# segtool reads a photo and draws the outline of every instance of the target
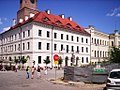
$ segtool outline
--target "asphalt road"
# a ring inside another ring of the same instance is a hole
[[[37,75],[37,71],[35,74],[34,79],[26,79],[26,72],[24,71],[20,71],[16,72],[12,71],[7,71],[3,72],[3,71],[1,72],[0,70],[0,90],[98,90],[103,90],[103,87],[94,88],[94,89],[93,88],[77,87],[68,85],[56,84],[53,83],[48,80],[48,79],[53,78],[55,79],[56,77],[56,79],[60,77],[63,77],[63,70],[60,70],[56,71],[56,75],[55,73],[55,70],[49,70],[48,73],[48,75],[44,75],[44,73],[42,70],[42,78],[39,78],[38,80]]]

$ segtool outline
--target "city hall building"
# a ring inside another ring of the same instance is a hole
[[[13,20],[13,25],[9,30],[4,32],[0,34],[0,60],[3,61],[13,61],[16,59],[20,60],[21,57],[27,59],[27,65],[31,66],[35,60],[35,66],[39,65],[41,66],[45,66],[44,60],[47,59],[45,58],[50,59],[51,63],[47,66],[53,67],[51,66],[54,66],[54,61],[53,57],[56,53],[57,54],[63,59],[63,66],[69,66],[73,65],[73,64],[77,66],[84,65],[88,65],[91,61],[91,52],[90,47],[91,43],[91,35],[82,27],[72,20],[72,17],[70,17],[66,18],[64,14],[58,15],[56,15],[52,14],[50,10],[46,10],[45,12],[39,12],[37,9],[37,0],[20,0],[20,8],[17,13],[17,20]]]
[[[12,62],[16,59],[20,60],[20,58],[26,58],[27,60],[27,65],[32,66],[34,61],[36,66],[38,65],[45,66],[44,60],[48,58],[51,62],[48,66],[52,67],[53,65],[54,67],[54,61],[53,56],[56,54],[60,56],[63,60],[62,66],[70,66],[74,65],[78,66],[92,64],[97,64],[98,62],[107,61],[109,56],[109,52],[112,47],[114,46],[119,47],[120,45],[120,35],[116,29],[114,34],[108,34],[95,30],[94,26],[90,25],[88,28],[84,28],[73,21],[71,17],[66,18],[64,14],[58,15],[56,15],[52,14],[50,10],[47,10],[43,12],[37,10],[37,0],[20,0],[20,8],[17,13],[17,20],[13,19],[13,25],[9,30],[4,32],[0,34],[0,62]]]

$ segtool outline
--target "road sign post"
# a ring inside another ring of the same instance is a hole
[[[56,53],[53,58],[54,58],[55,70],[55,80],[56,78],[56,65],[58,65],[58,63],[59,57]]]

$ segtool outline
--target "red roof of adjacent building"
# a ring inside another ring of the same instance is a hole
[[[21,23],[16,24],[15,26],[11,27],[12,28],[10,29],[15,28],[19,26],[32,21],[41,23],[50,25],[62,28],[69,30],[80,32],[88,35],[90,34],[86,32],[83,28],[84,27],[82,27],[72,20],[70,20],[67,18],[63,18],[59,16],[53,14],[49,14],[45,12],[40,12],[38,13],[33,17],[25,21],[24,21]]]

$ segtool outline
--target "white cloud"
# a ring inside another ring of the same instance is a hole
[[[0,33],[2,33],[10,29],[12,27],[7,27],[3,28],[3,29]]]
[[[7,27],[3,28],[3,31],[6,31],[10,29],[10,27]]]
[[[116,16],[120,17],[120,13],[119,12]]]
[[[120,7],[112,9],[109,13],[106,14],[106,16],[115,16],[120,17]]]

